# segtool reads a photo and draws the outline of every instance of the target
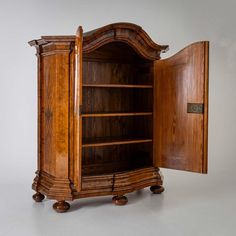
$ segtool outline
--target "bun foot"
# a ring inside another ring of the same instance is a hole
[[[59,201],[53,204],[53,208],[56,212],[61,213],[68,211],[70,207],[70,204],[68,202],[64,201]]]
[[[112,198],[112,202],[116,205],[120,205],[118,206],[125,205],[128,201],[128,200],[126,196],[115,196]]]
[[[150,190],[153,194],[159,194],[163,192],[164,191],[164,187],[162,186],[152,186],[151,185]]]
[[[44,195],[39,192],[35,193],[32,197],[33,198],[35,202],[42,202],[45,197]]]

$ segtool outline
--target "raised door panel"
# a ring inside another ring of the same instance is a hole
[[[167,59],[156,61],[154,65],[155,69],[154,94],[154,166],[203,173],[207,173],[207,158],[208,102],[208,60],[209,42],[197,42],[187,47],[175,55]]]

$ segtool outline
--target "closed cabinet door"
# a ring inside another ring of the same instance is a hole
[[[203,173],[207,173],[207,142],[208,120],[208,65],[209,43],[205,41],[195,43],[185,48],[173,56],[167,59],[159,60],[154,63],[154,136],[153,144],[154,148],[153,157],[154,155],[154,166],[159,167]]]

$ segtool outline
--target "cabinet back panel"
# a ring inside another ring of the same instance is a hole
[[[153,72],[153,63],[149,61],[145,60],[138,56],[134,50],[128,45],[124,43],[118,42],[114,42],[105,45],[92,52],[88,54],[84,53],[83,56],[83,83],[93,83],[97,84],[102,83],[111,83],[115,84],[119,83],[124,84],[152,84],[153,78],[151,75]]]
[[[85,87],[87,88],[83,88],[83,102],[82,113],[96,113],[119,112],[152,112],[153,107],[152,106],[152,100],[153,98],[152,93],[152,89],[144,89],[110,88],[89,88]]]
[[[100,138],[111,137],[127,137],[144,138],[148,138],[152,139],[152,116],[139,116],[135,117],[103,117],[87,118],[83,119],[82,125],[83,129],[82,133],[84,139]]]
[[[152,149],[152,143],[147,143],[143,144],[137,144],[121,145],[105,147],[94,147],[84,148],[82,153],[83,157],[82,160],[83,164],[82,169],[82,175],[95,175],[113,173],[124,171],[128,171],[139,168],[150,166],[152,165],[151,151]]]
[[[150,67],[150,63],[125,63],[111,62],[83,61],[83,82],[84,84],[88,83],[93,84],[148,84],[152,85],[152,78],[150,75],[152,71],[152,67]]]

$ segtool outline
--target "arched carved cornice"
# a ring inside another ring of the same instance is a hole
[[[168,45],[159,45],[153,42],[146,32],[139,26],[135,24],[127,23],[115,23],[87,32],[83,34],[83,52],[88,53],[108,43],[115,42],[117,41],[126,43],[132,47],[139,55],[149,60],[156,60],[160,58],[160,53],[168,50]]]
[[[168,45],[159,45],[153,42],[146,32],[139,26],[135,24],[129,23],[115,23],[87,32],[83,33],[83,52],[88,53],[108,43],[115,42],[123,42],[129,45],[142,57],[149,60],[155,60],[160,59],[160,54],[168,50]],[[56,51],[65,50],[69,50],[73,47],[76,38],[75,34],[70,36],[42,36],[41,39],[35,40],[30,41],[29,44],[36,47],[38,53],[41,52],[46,52],[52,50],[58,50]]]

